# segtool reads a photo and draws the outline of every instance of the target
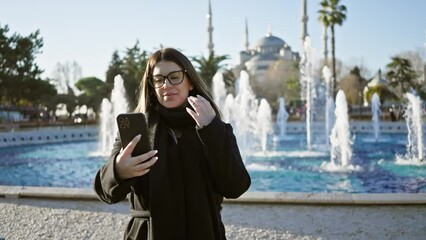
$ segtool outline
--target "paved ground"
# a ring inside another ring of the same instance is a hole
[[[426,239],[426,206],[422,205],[406,207],[402,206],[350,206],[299,205],[241,204],[235,204],[230,203],[224,204],[223,217],[226,228],[228,239],[302,239],[306,240],[315,239]],[[125,202],[114,205],[109,205],[94,201],[57,200],[17,199],[0,198],[0,238],[11,239],[121,239],[124,228],[128,220],[128,206]]]

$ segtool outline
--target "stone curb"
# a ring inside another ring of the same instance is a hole
[[[327,205],[417,205],[426,204],[426,193],[395,193],[355,194],[333,193],[325,193],[271,192],[247,192],[237,199],[225,199],[224,203],[249,204],[304,204]],[[93,190],[89,188],[70,188],[48,187],[12,186],[8,186],[0,185],[0,197],[11,198],[32,198],[55,199],[82,200],[88,200],[99,201]]]
[[[0,185],[0,197],[11,198],[39,198],[60,199],[83,200],[98,200],[98,199],[92,189],[88,188],[71,188],[49,187],[44,187],[22,186],[10,186]]]
[[[363,193],[358,194],[338,193],[315,193],[293,192],[246,192],[244,195],[237,199],[228,199],[227,202],[232,203],[254,203],[281,204],[304,204],[327,205],[411,205],[426,204],[426,193],[379,193],[367,194]]]

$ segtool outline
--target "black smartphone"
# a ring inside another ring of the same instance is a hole
[[[122,147],[125,148],[136,135],[141,134],[141,138],[135,147],[132,153],[132,156],[137,156],[145,153],[151,150],[151,146],[149,141],[147,124],[145,116],[143,113],[123,113],[118,115],[116,119],[117,121]]]

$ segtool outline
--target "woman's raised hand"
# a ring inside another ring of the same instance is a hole
[[[188,97],[188,101],[191,106],[192,106],[194,110],[191,109],[187,107],[186,109],[187,111],[193,118],[196,122],[198,126],[207,126],[213,120],[216,115],[215,111],[214,110],[209,101],[208,101],[203,97],[199,95],[196,96],[198,97],[190,96]]]
[[[144,154],[138,156],[132,157],[131,155],[136,145],[139,141],[141,137],[140,133],[120,152],[116,159],[116,170],[120,178],[124,180],[129,178],[136,177],[144,175],[149,172],[151,166],[157,161],[158,157],[155,157],[157,150],[152,150]]]

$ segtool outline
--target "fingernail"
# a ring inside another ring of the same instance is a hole
[[[158,150],[154,150],[155,154],[158,153]]]
[[[141,134],[138,134],[135,138],[139,140],[141,138]]]

